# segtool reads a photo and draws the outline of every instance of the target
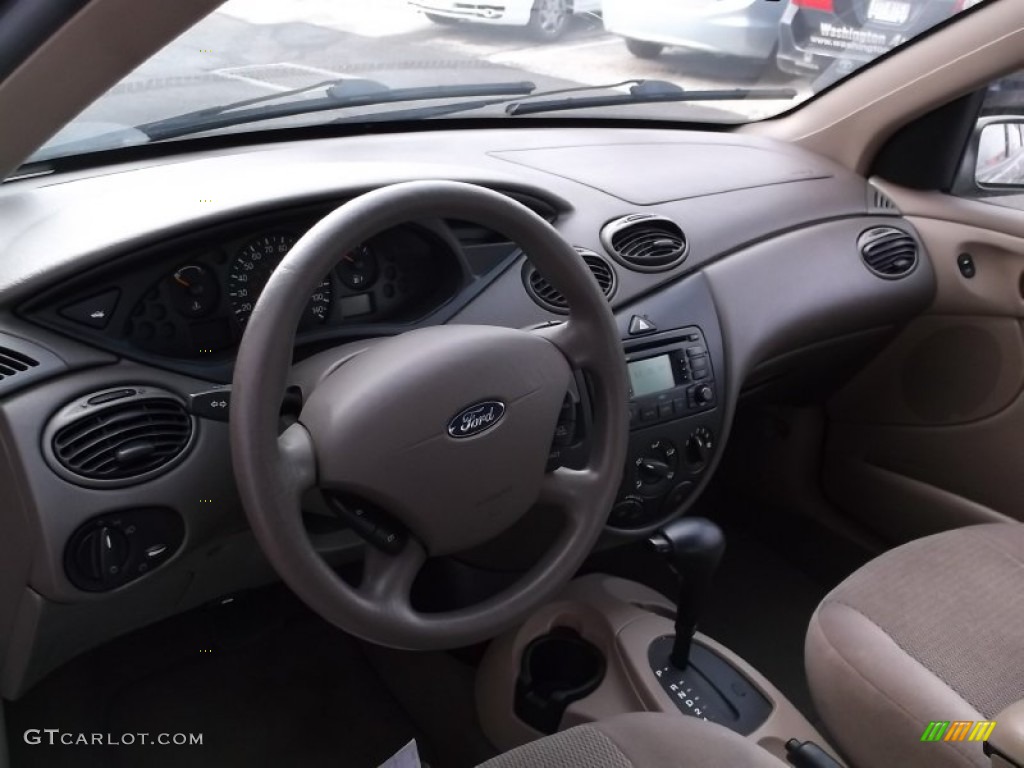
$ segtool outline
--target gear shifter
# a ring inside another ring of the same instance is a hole
[[[680,670],[685,670],[689,662],[691,644],[698,620],[710,592],[711,583],[725,548],[725,539],[722,530],[713,522],[705,518],[682,518],[671,523],[661,529],[648,540],[655,552],[669,557],[672,567],[680,578],[680,585],[675,624],[675,639],[669,659],[672,665]]]
[[[736,666],[707,643],[693,641],[697,623],[710,594],[711,583],[725,548],[723,531],[714,523],[705,518],[684,518],[666,525],[648,540],[654,551],[667,557],[680,579],[674,635],[665,634],[653,639],[648,649],[648,660],[661,688],[683,714],[715,722],[744,735],[752,733],[767,719],[772,710],[772,704]]]

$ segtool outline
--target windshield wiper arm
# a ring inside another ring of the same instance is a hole
[[[327,81],[296,89],[188,113],[135,126],[152,141],[164,140],[231,126],[338,109],[412,101],[469,97],[530,95],[536,87],[534,83],[526,81],[502,83],[491,83],[393,88],[372,80],[341,79]],[[326,88],[325,94],[317,98],[279,103],[264,103],[301,94],[319,88]]]
[[[720,101],[750,99],[791,99],[797,96],[796,88],[727,89],[707,90],[687,90],[668,81],[656,80],[640,80],[631,86],[628,93],[621,93],[550,99],[528,102],[513,102],[504,109],[508,115],[525,115],[556,111],[562,111],[622,105],[677,102]],[[531,94],[539,98],[549,94]]]

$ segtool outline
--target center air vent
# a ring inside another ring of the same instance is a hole
[[[182,459],[193,441],[194,420],[180,401],[169,393],[149,387],[128,387],[89,395],[64,408],[48,426],[44,444],[49,448],[47,457],[60,474],[79,484],[100,487],[132,485],[164,473]]]
[[[643,272],[656,272],[670,269],[681,263],[687,256],[687,241],[685,235],[676,223],[664,217],[651,214],[633,214],[608,223],[601,232],[602,243],[611,255],[626,267]]]
[[[569,310],[568,304],[562,294],[549,283],[531,264],[527,263],[523,275],[524,283],[531,298],[542,307],[552,312],[566,314]],[[614,269],[607,261],[591,251],[576,246],[577,251],[590,270],[605,296],[610,298],[615,289],[616,281]]]
[[[906,276],[916,268],[918,257],[918,246],[916,240],[905,231],[892,227],[876,227],[863,232],[858,239],[858,246],[863,259],[869,270],[875,274],[886,279],[896,279]]]

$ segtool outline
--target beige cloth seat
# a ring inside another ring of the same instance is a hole
[[[778,760],[753,742],[717,725],[681,715],[650,713],[631,713],[572,728],[527,744],[489,760],[478,768],[785,768],[786,764]]]
[[[856,768],[989,766],[980,742],[920,742],[928,722],[992,720],[1007,705],[1024,698],[1024,524],[1011,523],[974,526],[923,538],[889,551],[855,572],[824,599],[811,621],[806,641],[806,667],[814,703],[832,738]]]

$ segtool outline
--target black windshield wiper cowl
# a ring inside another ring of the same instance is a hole
[[[796,98],[798,91],[793,88],[721,89],[705,90],[688,90],[668,81],[658,80],[638,80],[629,88],[629,92],[548,99],[543,99],[544,94],[531,94],[543,100],[527,102],[518,101],[507,105],[504,111],[510,116],[623,105],[683,102],[742,100],[752,99],[767,100]]]

